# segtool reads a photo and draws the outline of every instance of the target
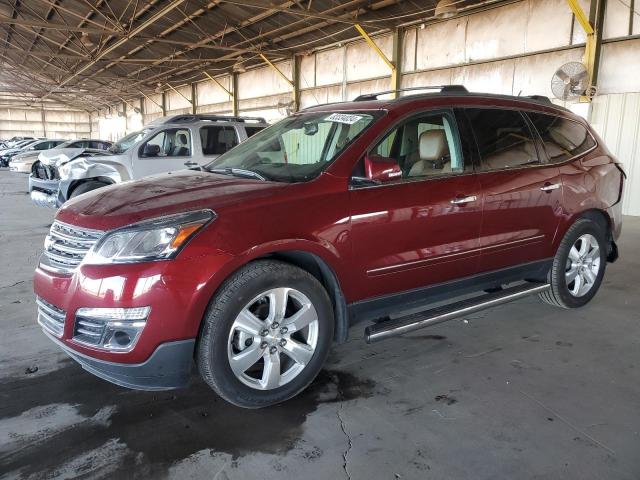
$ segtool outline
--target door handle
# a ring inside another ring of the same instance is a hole
[[[459,196],[455,198],[450,201],[451,204],[456,205],[464,204],[476,201],[478,196],[474,195],[470,195],[472,196]]]
[[[550,192],[552,191],[560,188],[560,184],[559,183],[553,184],[549,182],[546,182],[541,188],[540,186],[540,190],[546,192]]]
[[[199,164],[195,162],[193,162],[188,161],[183,164],[188,167],[194,166],[196,166]]]

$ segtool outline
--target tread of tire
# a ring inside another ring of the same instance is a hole
[[[210,367],[211,363],[208,359],[208,354],[211,350],[210,342],[216,335],[217,330],[224,327],[221,322],[211,322],[207,320],[212,316],[221,316],[225,306],[248,280],[265,275],[273,275],[285,271],[294,271],[302,275],[307,275],[317,282],[316,278],[304,270],[285,262],[273,260],[259,260],[248,264],[239,270],[223,283],[220,289],[214,296],[205,314],[202,330],[199,337],[196,358],[197,367],[202,377],[209,386],[220,396],[231,403],[238,405],[236,400],[227,396],[222,389],[218,386]],[[266,405],[272,403],[266,399],[263,403]]]
[[[562,301],[558,285],[559,285],[559,280],[557,277],[557,264],[560,260],[558,254],[560,252],[571,242],[571,233],[577,229],[585,225],[597,225],[589,219],[578,219],[567,231],[558,248],[548,275],[548,281],[551,287],[547,290],[538,294],[541,300],[553,306],[567,309],[571,308]]]

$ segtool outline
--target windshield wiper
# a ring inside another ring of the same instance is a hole
[[[255,178],[264,181],[268,179],[260,174],[254,171],[238,168],[228,168],[223,168],[211,169],[210,172],[219,174],[230,175],[243,178]]]

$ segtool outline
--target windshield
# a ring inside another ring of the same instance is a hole
[[[289,117],[258,133],[236,147],[222,155],[204,167],[205,171],[242,175],[251,174],[255,177],[274,181],[293,182],[307,181],[316,177],[356,138],[378,118],[383,112],[310,112]]]
[[[150,129],[144,129],[139,131],[134,132],[127,135],[112,145],[108,150],[113,153],[120,154],[118,153],[123,153],[136,144],[148,133],[152,130]]]

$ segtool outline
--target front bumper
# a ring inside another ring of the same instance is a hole
[[[146,361],[136,364],[131,364],[112,362],[101,360],[79,353],[45,331],[45,333],[73,359],[80,364],[82,368],[98,377],[120,386],[132,389],[153,391],[180,388],[187,386],[189,382],[193,366],[193,353],[195,346],[195,339],[169,342],[160,345]]]
[[[175,260],[132,264],[108,265],[80,265],[72,275],[50,272],[39,266],[34,275],[34,291],[38,297],[55,308],[59,316],[59,332],[52,332],[44,328],[45,333],[88,371],[102,378],[122,386],[147,390],[175,388],[186,385],[193,361],[193,350],[204,313],[214,292],[226,276],[230,256],[217,251],[204,255],[200,249],[190,256],[185,251]],[[134,348],[125,352],[112,351],[81,343],[78,336],[76,312],[81,308],[132,308],[150,306],[150,313]]]
[[[55,209],[60,207],[64,201],[59,192],[60,180],[50,180],[37,178],[32,175],[29,176],[29,190],[30,196],[33,202],[40,207],[51,208]]]

